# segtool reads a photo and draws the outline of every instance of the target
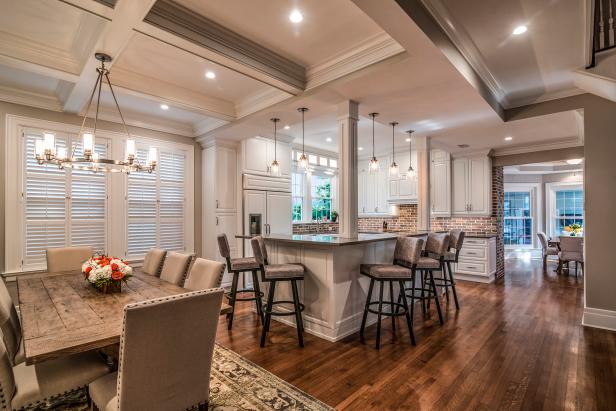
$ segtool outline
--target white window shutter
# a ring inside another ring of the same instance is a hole
[[[185,176],[186,162],[184,153],[165,151],[161,151],[160,156],[160,247],[172,251],[185,251],[185,245],[184,220],[185,212]]]
[[[128,203],[127,252],[127,257],[131,258],[142,258],[149,249],[157,247],[157,171],[150,173],[135,172],[128,175],[128,186],[127,199]],[[138,148],[136,151],[136,161],[142,164],[146,164],[148,152],[144,149]]]

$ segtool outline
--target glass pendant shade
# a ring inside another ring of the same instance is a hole
[[[38,157],[42,157],[44,154],[45,149],[44,142],[43,140],[37,139],[35,142],[35,155]]]
[[[412,134],[415,130],[408,130],[407,133],[409,136],[408,140],[409,142],[409,167],[404,176],[406,180],[411,180],[411,181],[416,179],[416,172],[413,167],[412,164]]]
[[[54,134],[49,133],[45,133],[44,136],[44,153],[47,154],[55,154],[55,138]]]
[[[277,160],[277,123],[281,120],[278,118],[272,118],[270,119],[274,124],[274,159],[271,164],[270,167],[270,171],[272,175],[279,176],[280,174],[280,166],[278,161]]]
[[[396,162],[395,161],[395,126],[399,123],[394,121],[389,124],[392,126],[392,162],[390,166],[389,171],[390,176],[397,176],[398,174],[398,166]]]
[[[278,161],[274,160],[271,164],[271,172],[276,175],[278,175],[280,170]]]
[[[134,159],[135,153],[136,151],[135,140],[129,139],[126,142],[126,155],[127,159]]]
[[[406,173],[405,174],[405,179],[410,180],[414,180],[416,176],[416,173],[412,166],[409,166],[409,167]]]
[[[84,156],[88,157],[92,154],[94,146],[94,137],[92,134],[88,133],[84,133],[82,138],[83,142],[83,148]]]
[[[375,118],[379,113],[374,112],[369,114],[369,115],[372,119],[372,153],[373,155],[369,162],[369,172],[373,173],[379,171],[379,162],[376,157],[375,154]]]
[[[302,116],[302,153],[299,159],[299,164],[300,168],[304,170],[304,172],[307,172],[308,166],[308,159],[305,153],[305,112],[309,110],[309,109],[305,107],[301,107],[297,109],[301,114]]]
[[[397,176],[399,171],[399,167],[398,167],[397,163],[393,162],[390,166],[389,171],[390,176]]]
[[[302,169],[306,170],[308,166],[308,160],[306,155],[304,154],[306,153],[302,153],[299,159],[299,164]]]

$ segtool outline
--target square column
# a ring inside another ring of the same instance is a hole
[[[358,232],[358,194],[357,137],[358,103],[351,101],[346,101],[338,105],[339,160],[338,191],[339,232],[342,237],[347,238],[352,238],[357,236]]]
[[[430,220],[431,216],[430,181],[430,138],[426,136],[415,136],[417,155],[417,189],[418,196],[417,219],[417,229],[422,230],[429,230],[431,224]]]

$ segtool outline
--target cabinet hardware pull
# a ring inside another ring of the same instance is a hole
[[[218,210],[219,206],[219,200],[216,200],[216,207]]]
[[[219,223],[219,217],[216,217],[216,224],[218,227]]]

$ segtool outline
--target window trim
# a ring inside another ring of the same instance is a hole
[[[577,181],[573,182],[562,182],[546,183],[546,201],[547,205],[546,210],[546,228],[548,237],[551,237],[555,229],[554,222],[556,215],[556,191],[581,190],[584,194],[584,183]],[[585,222],[585,203],[582,218]]]
[[[505,249],[519,249],[526,248],[535,249],[540,247],[537,236],[539,228],[543,226],[542,215],[542,192],[541,183],[504,183],[504,192],[530,192],[531,199],[531,203],[530,207],[531,211],[532,230],[531,234],[532,238],[532,245],[505,245]]]
[[[6,114],[5,164],[5,240],[11,237],[12,241],[5,241],[5,259],[3,273],[22,273],[22,266],[24,237],[22,192],[24,173],[22,130],[29,128],[52,130],[60,133],[79,134],[80,125],[75,125],[10,114]],[[108,225],[108,253],[112,255],[123,256],[127,248],[127,180],[122,173],[112,173],[109,178]],[[131,136],[138,144],[153,145],[160,149],[185,150],[187,163],[185,185],[186,205],[185,234],[186,253],[194,253],[195,248],[194,227],[195,194],[194,185],[194,146],[192,145],[159,139],[139,133]],[[110,140],[110,158],[123,157],[127,138],[125,134],[99,128],[97,134]]]

